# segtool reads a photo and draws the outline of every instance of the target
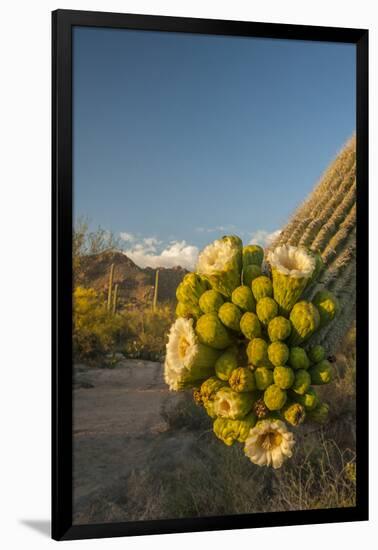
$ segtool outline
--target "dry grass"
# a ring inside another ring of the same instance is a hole
[[[194,404],[190,392],[169,398],[163,407],[162,415],[169,429],[149,444],[148,469],[135,469],[127,478],[118,480],[117,485],[100,494],[85,513],[85,520],[89,522],[176,518],[266,512],[349,507],[355,506],[356,495],[355,414],[355,333],[353,328],[343,346],[344,353],[337,356],[336,370],[337,374],[335,383],[321,389],[322,397],[330,403],[332,412],[329,423],[323,427],[309,424],[297,430],[294,456],[277,471],[253,465],[244,455],[242,445],[227,447],[213,436],[211,420]]]
[[[302,440],[293,459],[278,471],[253,466],[245,457],[241,446],[227,448],[208,432],[199,433],[193,437],[185,460],[171,460],[168,467],[162,468],[162,461],[159,453],[152,457],[154,464],[148,471],[135,471],[122,483],[111,489],[111,505],[106,495],[102,495],[92,507],[90,521],[111,521],[176,518],[281,511],[313,509],[355,506],[355,454],[349,449],[341,450],[335,441],[326,438],[326,434],[322,431]]]

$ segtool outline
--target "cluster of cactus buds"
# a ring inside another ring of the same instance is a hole
[[[237,236],[227,236],[208,245],[200,255],[196,271],[185,276],[177,289],[177,319],[170,330],[165,367],[165,378],[172,391],[194,388],[194,399],[214,421],[214,434],[228,446],[236,442],[244,443],[246,456],[255,464],[277,468],[291,455],[295,440],[288,427],[296,427],[306,421],[323,423],[327,420],[329,406],[321,401],[314,387],[330,383],[333,378],[333,367],[321,345],[312,345],[311,338],[319,329],[332,322],[338,312],[338,302],[331,292],[321,289],[310,301],[306,299],[323,268],[319,255],[306,248],[282,245],[266,254],[259,245],[244,245]]]

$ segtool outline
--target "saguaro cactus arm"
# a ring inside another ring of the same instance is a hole
[[[112,309],[112,313],[114,316],[117,310],[118,294],[118,292],[119,287],[118,283],[116,283],[114,289],[113,304]]]
[[[110,313],[111,310],[112,298],[113,276],[114,278],[114,263],[112,263],[110,267],[109,277],[108,288],[107,308],[107,309]]]
[[[158,295],[159,279],[159,269],[157,269],[155,275],[155,284],[154,291],[153,306],[153,310],[156,311],[158,299]]]
[[[334,161],[328,168],[320,181],[306,200],[296,211],[286,226],[272,245],[272,247],[287,243],[296,246],[305,246],[321,254],[325,267],[316,286],[311,291],[310,298],[319,290],[326,288],[336,295],[340,304],[340,311],[333,323],[318,332],[313,338],[314,343],[320,343],[330,350],[336,350],[340,344],[345,334],[355,319],[356,285],[355,271],[356,267],[356,138],[352,137]]]

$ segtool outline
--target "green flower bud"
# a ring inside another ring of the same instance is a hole
[[[292,331],[290,339],[291,345],[297,345],[308,339],[319,327],[320,319],[319,313],[316,307],[310,302],[304,300],[295,304],[290,314],[290,320],[292,324]]]
[[[197,305],[187,302],[180,302],[180,300],[177,304],[176,309],[176,317],[192,318],[196,319],[202,315],[202,313],[200,309]]]
[[[268,357],[271,363],[276,367],[280,366],[284,366],[287,362],[289,357],[289,349],[287,345],[279,341],[271,343],[268,347]]]
[[[334,295],[330,292],[326,290],[318,291],[311,302],[316,306],[320,316],[320,326],[322,327],[326,325],[333,320],[339,309],[339,305],[338,301]]]
[[[253,338],[249,343],[247,347],[247,354],[249,363],[257,367],[262,366],[266,366],[271,367],[271,364],[269,360],[268,353],[268,344],[261,338]]]
[[[278,306],[274,299],[269,297],[265,297],[260,299],[257,303],[256,308],[256,312],[260,321],[261,321],[263,325],[267,326],[271,320],[277,316],[278,312]]]
[[[240,323],[240,329],[243,334],[246,338],[250,340],[261,335],[261,327],[260,323],[256,314],[251,312],[247,312],[243,314]]]
[[[254,374],[251,370],[245,367],[239,367],[232,371],[232,372],[228,382],[230,386],[234,391],[241,392],[248,392],[256,389],[256,384]]]
[[[295,398],[299,403],[305,407],[306,411],[310,411],[314,410],[317,406],[319,402],[319,399],[314,389],[310,387],[309,387],[306,393],[302,395],[296,395]]]
[[[242,242],[237,236],[225,236],[220,239],[215,241],[206,247],[200,254],[198,259],[197,270],[210,284],[212,288],[227,297],[231,296],[233,290],[240,285],[242,265]]]
[[[203,402],[203,404],[204,408],[208,416],[213,419],[217,418],[217,416],[215,410],[215,401],[213,400],[207,400]]]
[[[236,331],[240,331],[240,323],[242,314],[238,307],[232,303],[226,301],[219,309],[218,314],[219,318],[226,327],[232,330]]]
[[[273,297],[273,290],[272,283],[269,277],[262,275],[253,280],[251,285],[253,294],[257,303],[261,298],[268,297]]]
[[[204,292],[201,296],[199,300],[199,306],[203,313],[207,313],[218,312],[219,309],[224,302],[222,295],[216,291],[211,289]]]
[[[255,425],[257,420],[256,415],[252,412],[250,412],[247,416],[240,420],[238,422],[240,426],[240,429],[238,438],[237,438],[239,442],[244,443],[246,440],[248,436],[250,431]]]
[[[256,417],[253,413],[249,413],[246,417],[240,420],[233,420],[220,417],[215,420],[213,427],[214,434],[227,445],[230,446],[236,441],[243,442],[247,439],[249,432],[254,426],[256,423]]]
[[[254,372],[256,387],[259,390],[264,390],[273,383],[273,372],[272,370],[267,368],[268,367],[259,367],[254,370]]]
[[[305,407],[299,403],[294,402],[290,402],[285,405],[281,411],[281,414],[286,421],[293,426],[297,426],[303,422],[306,416]]]
[[[293,385],[295,377],[294,372],[291,368],[283,366],[279,366],[274,368],[273,375],[274,382],[280,389],[289,389]]]
[[[309,349],[308,354],[309,360],[313,363],[318,363],[324,359],[325,357],[325,351],[322,345],[315,345]]]
[[[249,392],[243,393],[236,392],[227,386],[218,391],[215,397],[215,412],[217,416],[234,419],[239,419],[245,417],[251,410],[256,399],[253,393]]]
[[[200,394],[202,399],[202,403],[207,413],[211,418],[215,418],[216,416],[214,408],[214,402],[216,394],[221,388],[226,386],[226,383],[213,376],[203,382],[200,388]]]
[[[251,288],[252,281],[256,278],[262,275],[262,272],[260,267],[256,265],[252,264],[247,266],[243,268],[242,276],[243,284],[248,286]]]
[[[250,265],[256,265],[260,267],[263,261],[264,257],[264,252],[263,248],[258,245],[252,245],[248,245],[243,248],[243,268],[244,268]]]
[[[232,294],[232,302],[237,306],[244,312],[255,312],[256,304],[251,290],[248,286],[242,285],[234,290]]]
[[[209,313],[201,316],[198,320],[195,329],[200,342],[216,349],[224,349],[228,347],[232,344],[232,340],[227,330],[221,322],[216,313]]]
[[[291,322],[287,319],[282,316],[277,316],[269,322],[268,327],[268,334],[271,342],[287,340],[286,339],[290,336],[291,332]]]
[[[323,360],[310,368],[308,372],[309,372],[311,379],[311,384],[318,385],[327,384],[331,382],[333,378],[333,372],[331,363],[327,360]]]
[[[292,390],[297,394],[301,395],[305,394],[308,390],[310,386],[311,382],[311,378],[309,374],[306,370],[302,369],[298,369],[300,370],[295,371],[295,379],[293,384],[292,385]]]
[[[220,355],[215,364],[215,372],[218,378],[222,380],[227,381],[229,378],[233,370],[237,368],[238,364],[237,357],[237,350],[234,348],[230,348]]]
[[[303,348],[299,347],[291,347],[289,355],[289,362],[290,366],[294,369],[308,369],[310,365],[310,362],[306,352]]]
[[[219,380],[216,376],[212,376],[203,382],[200,388],[200,390],[203,401],[210,400],[214,398],[216,393],[222,388],[226,386],[225,382]]]
[[[317,405],[314,409],[310,410],[307,414],[307,418],[311,421],[321,424],[325,424],[326,423],[328,419],[329,409],[329,405],[326,403],[322,403]]]
[[[286,391],[280,388],[276,384],[272,384],[265,390],[264,395],[264,400],[265,404],[270,411],[277,411],[281,409],[285,404],[287,397]]]
[[[208,288],[207,282],[199,275],[195,273],[189,273],[184,276],[182,282],[178,286],[176,290],[177,301],[197,305],[200,297]]]

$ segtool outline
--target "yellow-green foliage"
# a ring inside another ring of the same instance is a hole
[[[165,354],[166,334],[174,318],[174,309],[169,306],[162,306],[153,311],[149,308],[141,309],[123,310],[115,314],[108,312],[106,303],[101,295],[91,288],[76,287],[73,297],[73,337],[75,361],[82,361],[92,363],[104,363],[104,355],[118,351],[130,357],[140,357],[155,360],[159,359]]]
[[[161,360],[165,353],[166,341],[166,335],[175,317],[173,306],[167,305],[159,306],[154,312],[150,307],[141,309],[123,310],[121,313],[125,329],[125,335],[122,341],[121,350],[127,357],[139,357],[152,360]]]
[[[113,315],[108,312],[106,304],[94,289],[90,288],[77,287],[74,292],[73,299],[73,339],[74,351],[76,359],[94,361],[98,355],[112,351],[116,345],[120,341],[120,337],[124,329],[124,324],[122,318],[118,315]]]

